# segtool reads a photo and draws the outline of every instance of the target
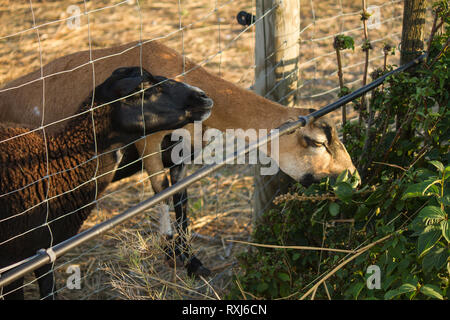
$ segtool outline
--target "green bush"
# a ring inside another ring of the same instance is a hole
[[[361,121],[347,122],[343,129],[348,150],[358,168],[363,184],[357,188],[357,179],[344,171],[333,184],[327,178],[306,188],[296,184],[289,194],[277,198],[277,208],[266,212],[258,222],[253,235],[254,243],[280,246],[283,248],[251,247],[238,257],[240,270],[235,277],[235,284],[229,294],[229,298],[242,299],[244,294],[246,298],[301,298],[321,279],[333,270],[332,275],[313,292],[309,292],[306,298],[327,299],[449,299],[450,247],[450,234],[448,218],[450,205],[449,183],[450,179],[449,152],[450,131],[449,60],[448,40],[450,35],[448,6],[445,1],[434,5],[437,19],[444,24],[445,32],[433,36],[426,61],[411,71],[391,76],[383,85],[372,92],[365,105],[358,101],[353,103],[360,114]],[[369,289],[366,282],[372,273],[366,271],[370,265],[379,266],[381,273],[381,288]],[[374,79],[394,66],[386,66],[373,74]],[[347,252],[320,251],[313,248],[326,248],[347,250]],[[315,247],[308,249],[288,248],[290,246]]]

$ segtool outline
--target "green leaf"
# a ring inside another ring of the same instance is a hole
[[[432,272],[432,269],[440,270],[445,264],[449,256],[447,249],[442,247],[434,246],[424,257],[422,263],[423,268],[424,272],[428,273]]]
[[[355,215],[355,219],[358,220],[363,220],[366,216],[369,211],[369,209],[366,205],[362,204],[360,205],[359,205],[356,211]]]
[[[420,292],[430,297],[438,299],[443,300],[443,297],[440,289],[436,286],[430,284],[426,284],[428,285],[425,285],[420,288]]]
[[[395,204],[395,208],[397,211],[401,211],[404,207],[405,203],[405,201],[399,200],[400,201],[396,201]]]
[[[343,35],[337,35],[335,39],[335,44],[340,50],[349,49],[351,49],[350,48],[354,50],[354,41],[352,37]]]
[[[256,289],[258,293],[261,293],[267,290],[269,286],[267,283],[263,282],[262,282],[258,284]]]
[[[411,261],[407,259],[401,259],[401,261],[398,265],[398,271],[401,272],[408,272],[408,271],[411,267],[410,268]],[[401,252],[400,254],[396,257],[400,257],[401,256]]]
[[[347,293],[351,295],[355,300],[359,298],[358,297],[362,290],[366,285],[364,282],[357,282],[352,285],[347,292]]]
[[[329,212],[333,217],[337,215],[338,215],[340,208],[340,207],[337,203],[333,202],[331,204],[330,202],[329,208]]]
[[[435,172],[425,168],[418,168],[415,172],[415,174],[418,176],[416,177],[422,181],[428,180],[426,181],[433,181],[439,179]]]
[[[334,191],[338,198],[343,201],[345,202],[349,202],[351,200],[353,193],[352,187],[347,183],[346,182],[342,182],[335,185],[337,186],[334,187]]]
[[[351,185],[351,186],[354,190],[361,182],[361,178],[358,171],[356,170],[353,174],[349,179],[348,181]]]
[[[430,186],[431,182],[425,181],[426,182],[421,182],[416,184],[410,185],[408,187],[404,193],[401,199],[404,200],[410,198],[420,197],[434,195],[439,195],[439,191],[438,187],[434,185]],[[423,193],[425,189],[427,192]]]
[[[434,226],[429,226],[425,228],[425,229],[420,235],[418,240],[418,244],[417,251],[418,249],[419,258],[421,257],[433,247],[441,237],[442,233],[441,229]]]
[[[279,293],[281,297],[286,297],[290,295],[290,287],[288,283],[284,282],[280,284],[280,286]]]
[[[443,176],[445,180],[449,177],[450,173],[450,166],[446,166],[443,173]]]
[[[446,194],[448,195],[443,195],[445,196],[441,198],[441,201],[444,206],[450,206],[450,194]]]
[[[389,300],[397,296],[405,293],[412,292],[416,290],[416,286],[413,285],[409,283],[404,283],[406,284],[403,284],[398,288],[387,292],[384,297],[387,300]]]
[[[385,190],[379,189],[374,192],[365,200],[365,204],[370,206],[371,205],[379,203],[381,198],[384,196],[385,192]]]
[[[345,47],[346,49],[350,49],[350,48],[354,50],[354,42],[353,38],[346,36],[345,37]]]
[[[382,288],[383,290],[387,290],[394,282],[395,281],[397,280],[397,276],[396,275],[394,276],[389,276],[384,279],[384,281],[382,281]]]
[[[345,170],[341,173],[340,173],[336,180],[336,184],[343,182],[346,182],[348,179],[348,170]]]
[[[439,195],[439,189],[435,189],[437,188],[435,185],[440,183],[442,181],[440,180],[436,180],[431,183],[423,190],[422,194],[425,194],[428,189],[433,188],[434,193]]]
[[[434,206],[426,206],[419,212],[418,217],[419,219],[423,220],[428,219],[435,220],[439,220],[445,219],[445,212],[442,211],[440,207]]]
[[[290,276],[288,274],[281,272],[279,274],[278,272],[278,276],[282,281],[289,282],[290,280]]]
[[[443,220],[445,221],[441,221],[440,226],[441,224],[442,236],[448,241],[446,242],[450,242],[450,231],[449,227],[448,220]]]
[[[429,163],[436,167],[439,171],[440,172],[442,173],[444,171],[444,167],[442,163],[438,161],[434,160],[433,161],[429,161]]]

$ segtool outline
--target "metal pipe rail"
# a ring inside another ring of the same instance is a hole
[[[63,255],[72,249],[85,242],[90,240],[122,223],[143,211],[153,206],[224,166],[227,163],[231,163],[238,157],[255,150],[276,138],[281,136],[298,128],[305,126],[310,122],[327,114],[333,111],[382,84],[386,78],[396,73],[404,71],[418,64],[424,59],[425,55],[423,55],[386,74],[374,81],[324,107],[305,116],[301,116],[297,121],[289,122],[285,123],[259,141],[251,144],[225,157],[223,162],[207,165],[189,176],[159,193],[118,215],[78,234],[48,249],[51,254],[47,253],[45,250],[41,250],[35,255],[29,258],[22,264],[0,275],[0,288],[7,285],[40,267]]]

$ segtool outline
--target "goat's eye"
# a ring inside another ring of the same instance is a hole
[[[324,145],[324,143],[323,142],[313,141],[312,144],[313,142],[313,147],[319,148],[317,147],[323,147]]]
[[[325,144],[326,143],[317,141],[305,136],[304,138],[308,146],[316,148],[323,147]]]
[[[315,147],[319,147],[324,146],[324,143],[323,142],[319,142],[315,141],[313,142],[315,146]]]

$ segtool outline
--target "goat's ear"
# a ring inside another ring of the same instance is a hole
[[[118,98],[131,94],[141,83],[143,79],[139,76],[140,77],[131,77],[120,79],[114,82],[111,89],[115,96]]]

